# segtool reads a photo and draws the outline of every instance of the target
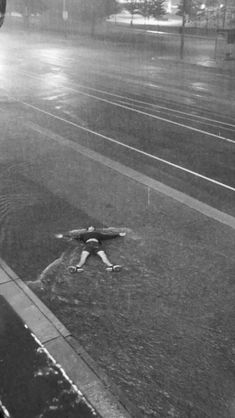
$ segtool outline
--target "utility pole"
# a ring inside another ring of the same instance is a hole
[[[222,26],[224,30],[226,23],[227,6],[227,0],[225,0],[224,3],[223,19],[223,24]]]
[[[185,32],[186,14],[186,1],[188,0],[183,0],[182,18],[181,35],[180,53],[180,58],[183,59],[184,57],[184,46]]]
[[[66,5],[66,0],[63,0],[63,5],[62,16],[64,24],[64,33],[66,39],[67,37],[67,27],[68,13]]]

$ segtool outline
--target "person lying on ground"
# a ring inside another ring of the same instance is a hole
[[[123,237],[127,234],[124,232],[110,232],[112,231],[104,232],[96,229],[92,226],[90,226],[86,229],[76,230],[70,231],[64,234],[56,234],[55,236],[58,238],[68,238],[74,240],[80,241],[85,245],[81,253],[79,263],[74,266],[69,266],[69,270],[71,273],[80,272],[84,271],[83,266],[86,262],[88,257],[91,255],[98,255],[106,266],[106,271],[119,271],[121,268],[121,266],[112,264],[108,258],[103,248],[102,241],[113,239],[119,237]]]

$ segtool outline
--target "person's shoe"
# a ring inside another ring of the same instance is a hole
[[[72,273],[83,272],[84,270],[83,268],[76,266],[69,266],[68,269],[70,273]]]
[[[113,265],[108,267],[105,269],[108,271],[114,272],[117,272],[121,270],[121,266],[119,265]]]

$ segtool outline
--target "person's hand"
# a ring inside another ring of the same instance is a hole
[[[124,236],[126,235],[126,232],[120,232],[119,235],[123,237]]]
[[[56,239],[57,238],[61,238],[59,239],[63,238],[63,234],[59,233],[57,234],[55,234]]]

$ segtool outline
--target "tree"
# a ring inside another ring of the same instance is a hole
[[[183,16],[183,14],[187,15],[189,19],[193,19],[193,18],[197,17],[198,14],[202,13],[202,9],[203,10],[201,7],[203,3],[202,0],[181,0],[178,6],[177,15],[182,16]]]
[[[143,0],[145,1],[140,4],[140,11],[141,15],[145,18],[148,18],[149,19],[151,15],[151,2],[148,0]]]
[[[24,3],[26,8],[28,9],[29,15],[42,14],[45,10],[46,12],[47,8],[46,3],[42,0],[23,0],[23,4]]]
[[[133,24],[133,20],[134,16],[135,13],[139,12],[138,5],[136,0],[130,0],[125,4],[125,8],[131,15],[131,25]]]
[[[28,16],[37,14],[41,14],[48,9],[47,5],[46,4],[46,0],[8,0],[8,9],[11,11],[17,12],[23,15],[23,17],[26,13]]]
[[[77,0],[77,3],[76,7],[78,11],[80,18],[85,21],[90,22],[91,26],[91,34],[94,35],[96,23],[100,20],[106,18],[115,13],[119,10],[119,6],[116,0]]]
[[[150,18],[151,16],[155,18],[158,18],[164,16],[166,13],[165,6],[165,0],[146,0],[142,2],[140,6],[140,11],[143,16],[147,18]]]
[[[150,15],[156,19],[165,15],[166,13],[165,6],[164,8],[165,0],[152,0],[150,4]]]

